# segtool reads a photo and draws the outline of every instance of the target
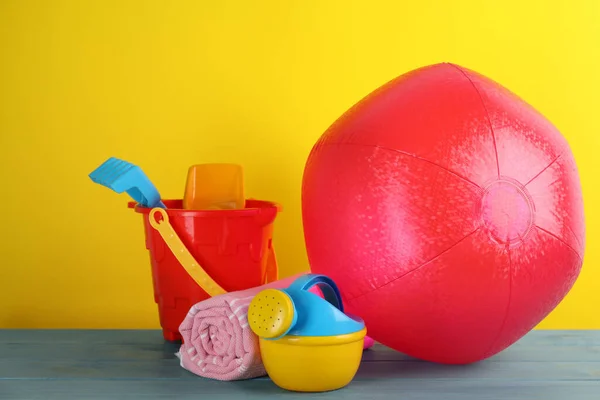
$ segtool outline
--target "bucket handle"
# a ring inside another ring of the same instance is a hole
[[[161,236],[176,258],[186,271],[203,290],[211,297],[227,293],[204,269],[195,259],[183,243],[169,222],[168,214],[164,209],[157,207],[151,210],[149,214],[149,220],[150,224]],[[278,269],[275,257],[275,252],[271,250],[268,257],[266,282],[277,280],[278,276]],[[155,217],[158,212],[162,217],[164,221],[158,222]]]

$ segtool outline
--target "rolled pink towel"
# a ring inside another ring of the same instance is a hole
[[[267,288],[286,288],[302,273],[266,285],[242,291],[228,293],[214,297],[193,305],[179,328],[181,334],[183,338],[183,343],[177,355],[183,368],[199,376],[224,381],[250,379],[266,375],[260,354],[258,337],[252,332],[248,324],[247,315],[248,307],[253,297],[259,292]],[[371,347],[373,343],[371,338],[366,337],[364,348]]]

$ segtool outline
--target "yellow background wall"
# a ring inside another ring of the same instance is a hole
[[[580,168],[587,214],[587,250],[581,278],[566,299],[539,327],[544,328],[600,328],[600,250],[595,244],[600,239],[599,136],[600,50],[600,8],[598,0],[550,1],[536,0],[470,1],[293,1],[1,0],[0,5],[0,171],[2,189],[0,245],[0,327],[158,327],[157,311],[153,301],[148,255],[144,246],[141,217],[125,207],[129,198],[92,183],[86,175],[111,155],[140,164],[166,198],[181,198],[188,165],[206,162],[238,162],[244,164],[248,196],[281,202],[286,209],[277,219],[275,239],[284,276],[307,269],[300,213],[300,183],[305,160],[316,138],[345,110],[376,87],[404,72],[431,63],[450,61],[481,72],[518,93],[554,122],[569,140]]]

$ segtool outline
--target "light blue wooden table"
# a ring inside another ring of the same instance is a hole
[[[262,399],[266,397],[338,399],[467,400],[600,400],[600,331],[534,331],[505,351],[486,361],[466,366],[445,366],[415,360],[379,345],[365,352],[362,365],[354,381],[342,390],[321,394],[301,394],[282,391],[267,378],[236,382],[219,382],[198,377],[181,368],[175,355],[177,345],[163,342],[160,331],[86,331],[0,330],[0,399],[196,399]]]

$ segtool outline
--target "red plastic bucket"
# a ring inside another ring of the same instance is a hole
[[[182,210],[182,200],[162,200],[168,209],[154,209],[141,207],[136,202],[129,202],[128,206],[143,215],[146,248],[149,252],[152,270],[154,293],[154,299],[158,306],[159,318],[164,338],[169,341],[181,341],[179,327],[192,305],[210,297],[211,289],[207,288],[206,281],[211,280],[227,292],[252,288],[278,279],[278,269],[272,241],[274,220],[281,209],[278,204],[266,201],[247,199],[245,209],[225,210]],[[171,241],[168,234],[155,226],[164,222],[170,223],[171,233],[178,237],[182,246],[176,252],[185,253],[189,260],[196,260],[195,267],[208,278],[204,280],[180,262],[182,254],[175,255],[165,240]],[[162,215],[166,217],[167,221],[162,220]]]

